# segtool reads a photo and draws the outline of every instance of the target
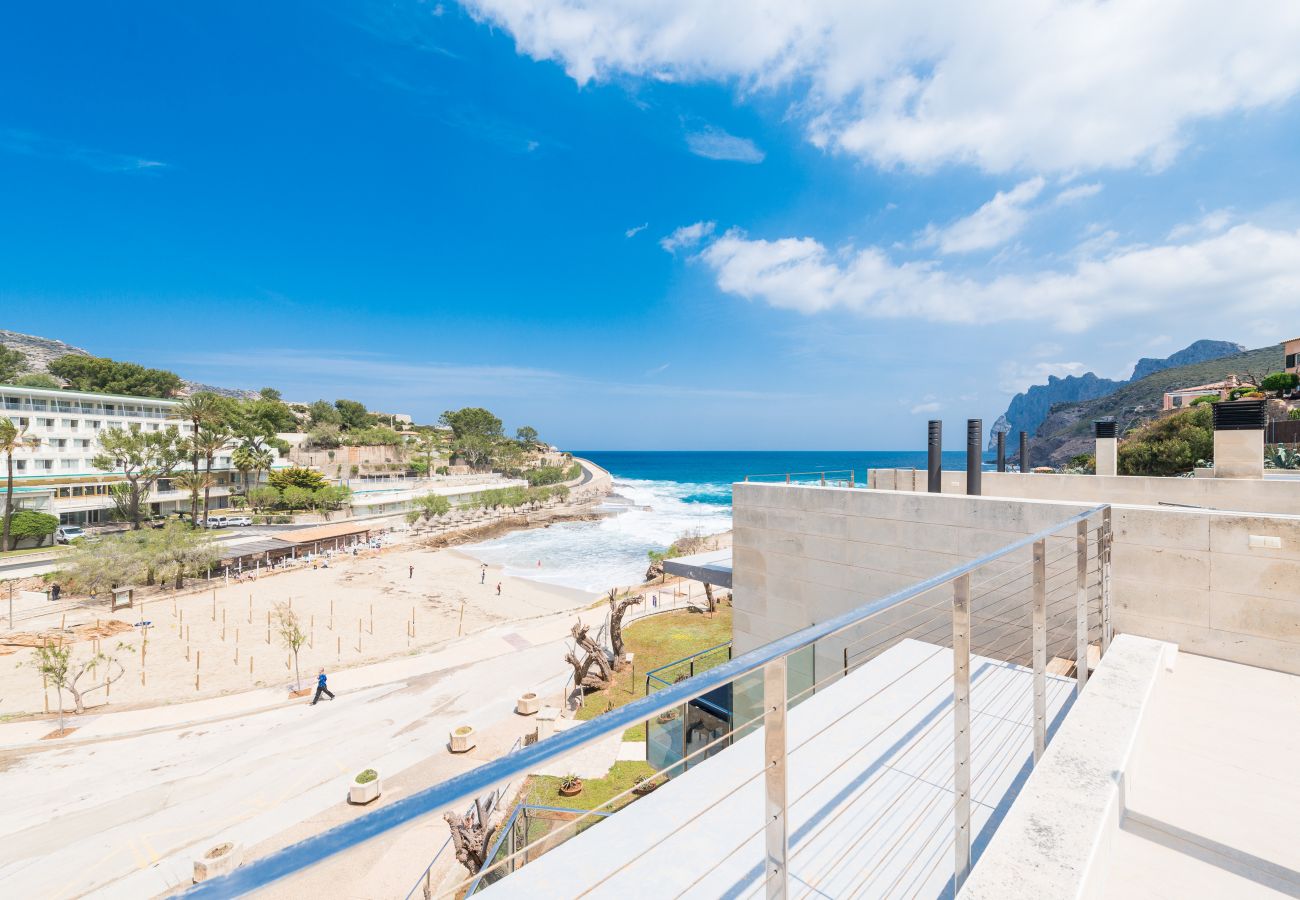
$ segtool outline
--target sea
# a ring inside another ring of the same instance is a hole
[[[561,523],[545,528],[514,532],[490,541],[464,546],[460,549],[487,563],[504,566],[505,574],[592,592],[641,583],[648,565],[647,551],[664,549],[677,538],[690,532],[717,533],[731,529],[731,485],[750,476],[753,480],[783,481],[785,473],[805,473],[792,478],[798,481],[818,480],[824,471],[828,480],[848,479],[850,470],[857,484],[864,483],[868,468],[926,468],[925,451],[628,451],[573,450],[574,455],[590,460],[612,473],[613,491],[602,506],[610,515],[596,521]],[[965,452],[944,452],[943,469],[965,470]]]

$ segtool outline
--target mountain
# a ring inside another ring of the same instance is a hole
[[[1095,419],[1114,417],[1119,424],[1120,433],[1152,419],[1161,411],[1164,391],[1220,381],[1232,374],[1249,374],[1258,377],[1282,369],[1284,356],[1282,343],[1204,361],[1170,367],[1127,383],[1106,396],[1083,401],[1057,404],[1040,424],[1032,445],[1031,461],[1037,465],[1061,465],[1077,454],[1090,452],[1095,448],[1090,426]]]
[[[67,355],[94,356],[89,351],[58,340],[0,329],[0,345],[20,352],[26,357],[29,371],[35,373],[47,373],[49,363],[62,356]],[[238,398],[252,398],[257,396],[257,392],[213,386],[187,380],[183,381],[183,389],[185,393],[207,391],[221,395]]]
[[[1047,385],[1035,385],[1013,397],[1006,412],[999,418],[990,431],[989,449],[995,449],[997,432],[1009,432],[1008,445],[1023,430],[1032,437],[1038,435],[1038,430],[1054,406],[1065,403],[1073,403],[1106,397],[1126,385],[1167,369],[1191,365],[1244,352],[1243,345],[1225,341],[1200,340],[1164,359],[1142,358],[1136,363],[1132,376],[1127,380],[1102,379],[1091,372],[1078,376],[1057,377],[1049,376]]]
[[[1139,380],[1164,369],[1189,365],[1244,352],[1245,346],[1232,342],[1224,341],[1200,340],[1164,359],[1141,358],[1135,366],[1130,382]]]

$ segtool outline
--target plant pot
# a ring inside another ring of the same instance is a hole
[[[561,785],[559,792],[561,796],[570,797],[576,796],[582,792],[583,786],[582,781],[578,781],[571,786],[566,788],[565,786]]]
[[[378,777],[373,780],[365,783],[360,783],[355,780],[349,785],[348,802],[354,805],[364,805],[374,801],[381,795],[381,782]]]
[[[193,879],[194,883],[228,874],[242,864],[242,846],[235,842],[227,842],[213,846],[193,861]]]
[[[516,712],[521,715],[532,715],[537,713],[541,707],[540,697],[535,692],[529,692],[520,696],[517,701]]]
[[[476,746],[475,733],[473,727],[467,726],[461,726],[453,730],[450,735],[450,748],[452,753],[462,753],[468,751]]]

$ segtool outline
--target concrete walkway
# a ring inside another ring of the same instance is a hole
[[[276,836],[341,804],[350,778],[364,767],[395,774],[436,761],[433,781],[470,767],[446,750],[449,730],[464,723],[484,730],[511,719],[515,697],[528,690],[559,694],[567,676],[562,647],[575,614],[567,612],[464,639],[436,652],[339,672],[330,681],[339,699],[311,708],[304,699],[286,703],[283,691],[270,689],[170,706],[81,718],[73,738],[56,743],[38,740],[53,727],[48,720],[0,725],[0,767],[6,771],[7,802],[0,812],[0,896],[65,897],[96,891],[98,896],[149,897],[188,883],[194,854],[222,840],[237,840],[247,847],[274,844]]]

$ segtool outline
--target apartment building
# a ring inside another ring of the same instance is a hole
[[[173,418],[178,403],[170,400],[0,385],[0,411],[40,444],[14,454],[15,506],[57,515],[63,524],[95,524],[109,521],[113,505],[110,490],[113,483],[121,480],[121,473],[94,468],[93,459],[99,449],[98,435],[107,429],[119,428],[157,432],[173,426],[184,435],[193,432],[192,424]],[[211,492],[212,508],[227,507],[232,490],[240,481],[240,474],[231,467],[231,446],[214,458],[215,484]],[[149,497],[149,510],[152,515],[165,515],[189,508],[189,493],[174,489],[170,479],[161,479]],[[5,498],[0,492],[0,509]]]

